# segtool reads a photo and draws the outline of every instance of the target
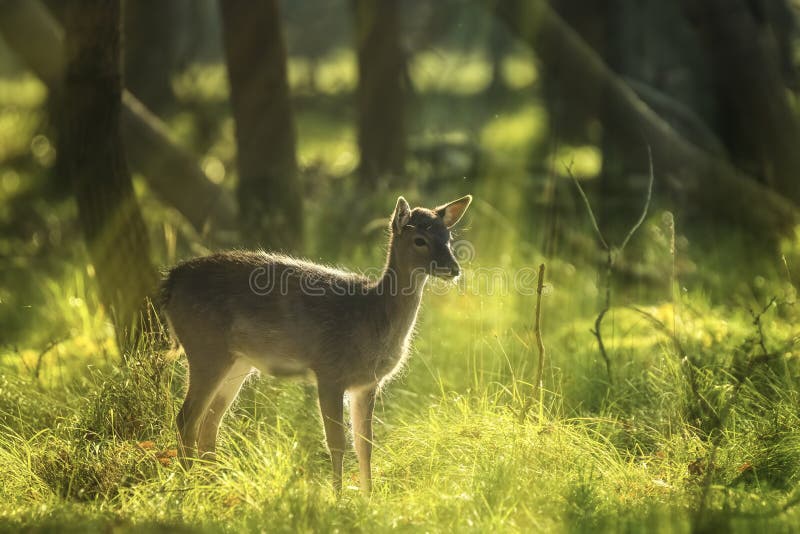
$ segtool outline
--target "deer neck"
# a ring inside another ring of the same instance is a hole
[[[377,284],[377,288],[385,304],[385,309],[390,316],[395,316],[399,319],[407,317],[413,320],[420,304],[424,288],[427,281],[428,275],[418,269],[412,269],[405,266],[399,261],[393,247],[390,247],[388,258],[381,277]]]

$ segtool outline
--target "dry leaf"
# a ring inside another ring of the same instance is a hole
[[[753,465],[749,462],[744,462],[743,464],[738,467],[738,472],[741,473],[746,473],[744,472],[749,471],[753,470]]]

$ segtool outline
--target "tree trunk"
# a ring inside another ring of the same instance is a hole
[[[406,81],[406,59],[400,44],[398,0],[355,0],[358,64],[359,81],[357,90],[358,140],[360,151],[360,180],[362,185],[395,185],[404,174],[406,148],[405,107]]]
[[[223,39],[231,91],[231,100],[237,144],[237,160],[239,175],[238,198],[244,230],[256,241],[265,246],[294,249],[300,246],[303,234],[303,221],[301,191],[297,179],[295,133],[286,70],[286,52],[277,0],[220,0],[223,28]]]
[[[228,190],[210,181],[199,167],[194,155],[171,140],[165,125],[128,92],[123,92],[123,106],[122,125],[125,147],[134,170],[143,174],[152,190],[165,202],[174,207],[201,233],[209,222],[220,228],[231,230],[236,226],[236,202]],[[0,32],[11,48],[46,85],[53,94],[59,91],[65,67],[63,29],[39,0],[0,0]]]
[[[58,159],[59,169],[74,187],[80,222],[95,271],[102,301],[116,324],[118,338],[122,351],[140,330],[146,298],[154,293],[158,280],[157,272],[149,260],[149,242],[145,226],[135,196],[125,158],[119,129],[122,91],[120,71],[120,0],[71,0],[66,11],[66,69],[64,78]]]
[[[720,107],[715,126],[736,165],[795,202],[800,202],[800,183],[795,176],[800,169],[800,124],[787,98],[787,87],[784,81],[780,53],[767,17],[768,13],[759,7],[761,3],[742,0],[704,0],[703,2],[685,1],[687,10],[711,60],[712,90]]]
[[[511,51],[509,46],[513,43],[504,27],[493,17],[488,23],[488,33],[486,45],[489,59],[491,66],[491,80],[487,87],[486,92],[491,96],[500,96],[506,89],[506,83],[504,77],[503,66],[504,58]]]
[[[162,114],[174,106],[175,100],[171,83],[171,76],[178,59],[177,40],[179,33],[178,22],[182,20],[183,8],[192,8],[183,1],[173,0],[130,0],[124,2],[123,29],[123,63],[126,87],[146,106],[157,114]]]
[[[705,55],[699,52],[700,44],[677,3],[658,0],[614,0],[588,5],[580,0],[554,0],[552,7],[616,75],[624,79],[644,102],[683,137],[701,148],[712,149],[718,153],[721,146],[707,125],[709,118],[715,115],[715,99],[707,90],[709,79]],[[604,125],[600,138],[590,139],[602,147],[602,169],[597,181],[597,188],[601,192],[595,202],[600,226],[611,241],[621,240],[640,213],[648,182],[648,161],[640,143],[631,143],[629,138],[617,136],[613,116],[599,118]],[[562,102],[571,89],[556,86],[549,77],[544,80],[548,89],[548,105],[552,106],[553,100],[570,109],[573,102]],[[578,132],[586,136],[588,117],[567,117],[571,123],[566,128],[580,127]],[[558,124],[558,132],[564,129],[562,124]]]
[[[628,84],[614,74],[608,67],[550,7],[545,0],[527,1],[505,0],[499,3],[498,12],[509,28],[532,47],[542,64],[543,75],[555,77],[565,93],[564,97],[584,114],[601,118],[606,128],[615,129],[615,134],[646,154],[644,145],[649,144],[652,148],[658,187],[687,199],[694,208],[702,210],[709,220],[744,226],[756,235],[769,239],[778,233],[791,231],[800,221],[796,204],[762,185],[725,161],[699,148],[686,140],[640,99]]]

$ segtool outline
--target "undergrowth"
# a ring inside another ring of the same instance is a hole
[[[592,343],[590,311],[579,335],[565,319],[573,310],[559,309],[558,275],[545,305],[545,333],[551,358],[546,373],[544,405],[519,418],[532,384],[533,358],[523,315],[500,330],[491,329],[460,338],[455,333],[488,312],[489,302],[454,307],[465,295],[434,295],[422,318],[416,351],[407,373],[386,389],[378,400],[374,492],[368,500],[357,491],[357,466],[352,452],[346,460],[346,488],[340,498],[333,494],[312,384],[263,378],[249,382],[222,429],[218,463],[198,465],[186,473],[176,462],[173,421],[185,380],[183,362],[147,346],[139,347],[127,365],[101,362],[63,384],[13,370],[13,354],[4,354],[0,393],[0,453],[2,457],[0,525],[6,530],[43,529],[169,531],[182,528],[209,531],[379,531],[387,529],[441,531],[530,531],[659,529],[680,532],[703,527],[748,531],[765,528],[785,530],[800,516],[791,503],[800,475],[800,422],[798,418],[798,365],[787,305],[779,303],[766,310],[758,329],[750,312],[687,300],[676,327],[678,342],[643,317],[641,310],[660,320],[673,311],[671,306],[613,309],[610,324],[627,333],[610,344],[620,380],[612,386],[601,379],[604,367]]]
[[[708,244],[676,232],[674,215],[654,208],[615,266],[614,298],[600,326],[614,381],[610,380],[592,329],[603,303],[590,227],[566,229],[585,214],[560,213],[559,252],[547,258],[548,286],[543,302],[542,330],[547,350],[542,401],[520,417],[534,386],[536,354],[532,330],[533,297],[506,287],[487,287],[475,274],[481,266],[513,274],[543,261],[534,229],[550,228],[547,217],[533,211],[526,197],[546,178],[536,174],[531,147],[546,140],[546,113],[540,103],[510,99],[502,113],[469,114],[474,105],[444,96],[448,105],[429,98],[420,112],[420,124],[452,124],[453,132],[474,132],[488,156],[480,160],[481,178],[459,179],[459,191],[432,191],[436,181],[383,195],[363,195],[330,169],[355,167],[354,131],[342,117],[298,105],[299,152],[305,173],[321,173],[306,200],[311,251],[350,266],[374,267],[382,263],[382,231],[396,192],[432,202],[473,192],[472,220],[456,238],[469,240],[478,256],[465,264],[464,291],[427,292],[408,368],[381,393],[376,406],[374,493],[367,499],[358,492],[355,454],[346,456],[344,494],[333,494],[313,384],[262,377],[248,382],[222,426],[217,464],[198,463],[187,473],[175,462],[175,418],[186,381],[183,361],[143,343],[123,360],[114,347],[114,334],[96,293],[71,202],[36,198],[48,171],[44,162],[32,172],[3,173],[1,195],[0,286],[0,531],[298,532],[303,531],[375,532],[389,530],[439,532],[695,531],[790,532],[800,523],[800,411],[800,367],[793,269],[800,254],[797,238],[785,242],[781,259],[760,253],[735,232]],[[136,181],[157,262],[165,265],[206,251],[205,243]],[[233,170],[234,138],[229,117],[207,130],[208,153]],[[29,147],[41,101],[24,106],[25,124],[0,128],[18,152]],[[186,112],[171,122],[189,140],[203,128]],[[203,99],[224,99],[215,85]],[[416,131],[416,140],[445,133]],[[320,250],[329,241],[341,250]],[[578,158],[575,172],[585,177]]]

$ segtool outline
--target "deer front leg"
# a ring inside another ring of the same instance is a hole
[[[318,380],[319,401],[328,448],[330,453],[333,471],[333,487],[338,494],[341,490],[342,484],[343,457],[345,446],[345,432],[343,420],[343,402],[344,388],[337,384],[331,384]]]
[[[376,390],[375,387],[352,392],[351,405],[351,418],[353,430],[355,448],[358,459],[360,475],[361,488],[363,492],[369,494],[372,488],[371,465],[371,456],[373,440],[372,422]]]

